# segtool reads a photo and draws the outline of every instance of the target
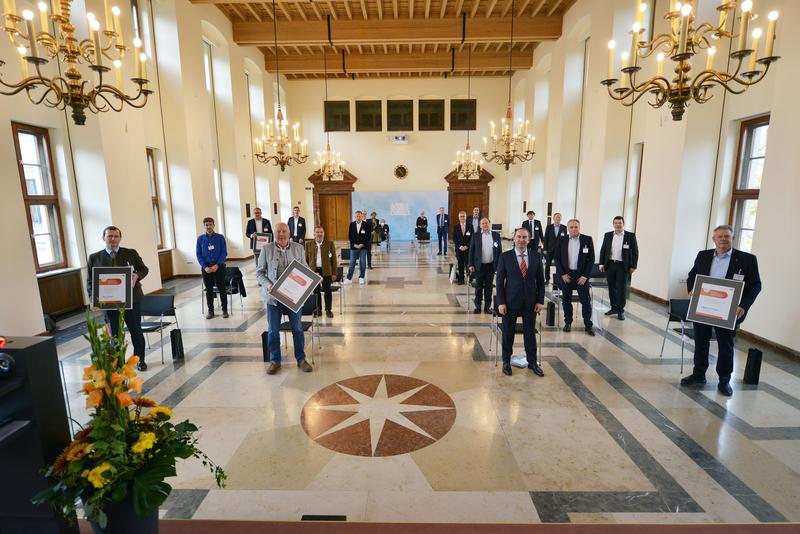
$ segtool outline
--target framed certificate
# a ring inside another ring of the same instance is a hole
[[[303,306],[305,302],[312,294],[317,286],[321,283],[322,277],[302,263],[295,259],[279,277],[272,287],[268,294],[286,306],[294,312],[298,312]]]
[[[260,253],[261,249],[267,244],[272,242],[273,234],[266,232],[256,232],[252,234],[253,238],[253,252]]]
[[[694,322],[723,328],[731,330],[735,329],[736,321],[736,311],[741,299],[744,287],[744,281],[718,278],[702,275],[696,276],[687,316],[687,320]]]
[[[133,305],[133,289],[132,278],[133,266],[115,267],[107,267],[97,266],[92,268],[92,306],[101,309],[131,309]]]

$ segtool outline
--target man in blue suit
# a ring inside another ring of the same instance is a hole
[[[436,219],[437,226],[438,246],[439,250],[437,255],[447,255],[448,241],[449,217],[445,212],[445,208],[440,206]]]
[[[577,290],[581,305],[585,331],[589,336],[594,336],[592,317],[592,307],[589,290],[590,286],[589,280],[595,260],[595,254],[592,237],[580,233],[580,222],[576,219],[570,219],[567,224],[568,237],[559,239],[556,244],[554,261],[556,266],[556,276],[560,281],[565,323],[563,331],[570,332],[573,318],[572,293]]]
[[[695,344],[693,373],[681,380],[681,385],[706,384],[705,374],[709,364],[708,359],[711,333],[713,327],[718,344],[716,371],[719,377],[718,391],[725,396],[732,396],[730,380],[733,371],[736,330],[741,322],[745,320],[747,313],[761,290],[761,283],[756,256],[733,248],[733,228],[727,225],[722,225],[715,228],[712,238],[716,248],[699,252],[687,279],[687,288],[692,296],[696,275],[702,275],[744,281],[744,287],[740,302],[736,312],[737,321],[734,330],[694,322]]]
[[[521,314],[523,321],[523,336],[528,368],[537,376],[545,376],[537,361],[537,347],[534,333],[535,327],[535,316],[542,310],[545,293],[543,268],[540,256],[537,251],[528,248],[530,237],[527,228],[518,228],[514,235],[514,248],[501,254],[498,263],[496,278],[497,312],[502,316],[502,346],[503,374],[510,376],[512,372],[510,362],[513,347],[517,320]]]
[[[468,264],[470,273],[474,274],[476,282],[475,288],[474,313],[481,313],[481,298],[483,295],[484,313],[491,313],[493,281],[499,257],[502,250],[500,234],[490,230],[491,226],[488,217],[480,220],[480,232],[472,237],[470,244]]]

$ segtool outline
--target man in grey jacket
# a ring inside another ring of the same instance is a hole
[[[283,304],[272,298],[269,292],[275,282],[292,262],[296,260],[305,264],[305,250],[303,245],[290,241],[290,232],[287,223],[279,223],[275,229],[275,241],[264,246],[258,260],[256,272],[256,277],[261,287],[261,295],[266,304],[268,321],[268,338],[267,343],[270,356],[270,364],[266,374],[275,375],[281,367],[281,358],[279,330],[282,316],[286,315],[291,325],[293,338],[294,352],[298,367],[305,372],[310,372],[314,369],[306,360],[304,349],[304,334],[301,322],[301,313],[292,311]]]

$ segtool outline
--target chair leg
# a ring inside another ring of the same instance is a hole
[[[164,348],[163,331],[163,327],[161,328],[159,332],[160,332],[160,344],[161,360],[162,366],[164,363]]]
[[[147,332],[146,333],[145,331],[144,336],[146,340],[148,351],[151,347],[149,340],[149,336]]]
[[[684,321],[681,321],[681,374],[683,374],[684,364],[684,357],[685,337],[685,325]]]
[[[669,318],[665,327],[664,333],[662,341],[662,346],[660,354],[660,357],[663,358],[663,352],[665,345],[666,338],[668,333],[670,321],[669,322]]]

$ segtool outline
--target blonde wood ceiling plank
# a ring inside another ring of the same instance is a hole
[[[532,11],[532,17],[536,17],[546,2],[548,0],[539,0]]]
[[[302,3],[297,3],[295,4],[294,5],[296,9],[297,9],[304,21],[308,21],[307,15],[304,8]]]
[[[355,44],[365,44],[386,42],[395,43],[456,43],[461,41],[461,25],[453,23],[454,19],[402,19],[396,20],[384,18],[384,20],[339,20],[335,27],[335,38],[338,43]],[[280,44],[322,44],[327,42],[327,21],[307,20],[282,22],[278,38]],[[515,21],[515,39],[519,42],[556,40],[562,33],[562,16],[547,17],[541,16],[533,18],[526,17]],[[270,44],[274,38],[270,25],[254,21],[240,22],[235,20],[232,24],[234,40],[237,44],[258,46]],[[511,21],[509,17],[504,18],[494,17],[491,24],[471,24],[467,37],[467,42],[495,43],[507,40]]]
[[[408,45],[408,49],[409,53],[412,53],[413,51],[413,44],[409,43]]]
[[[501,12],[501,16],[505,17],[507,14],[512,5],[512,0],[506,0],[506,1]]]
[[[314,12],[318,20],[322,20],[323,18],[320,11],[317,7],[316,3],[312,2],[310,2],[312,9]]]
[[[415,3],[415,0],[408,0],[409,4],[409,19],[413,19]]]
[[[302,55],[302,53],[298,46],[294,45],[292,46],[293,50],[295,50],[298,55]]]
[[[555,1],[549,10],[547,14],[548,16],[552,16],[561,4],[563,0],[555,0]]]
[[[344,4],[347,15],[349,20],[352,20],[353,17],[352,16],[351,8],[349,2],[349,0],[344,0]]]
[[[359,53],[363,54],[363,50],[361,45],[359,44],[358,43],[357,48],[359,52]]]
[[[424,55],[426,48],[426,43],[422,43],[421,46],[421,51]]]
[[[246,6],[249,10],[255,17],[258,21],[263,22],[262,18],[255,9],[251,3],[247,3]]]
[[[430,10],[431,0],[424,0],[426,1],[425,8],[425,18],[428,19],[429,17]]]
[[[377,0],[377,5],[378,15],[380,20],[383,20],[383,0]]]
[[[471,47],[471,50],[473,53],[478,45],[477,41],[476,43],[473,43]]]
[[[446,14],[447,4],[447,0],[442,0],[442,3],[440,13],[440,18],[444,18],[445,12]]]
[[[484,45],[483,52],[486,52],[491,44],[491,43],[485,43]]]
[[[524,51],[529,45],[530,44],[529,42],[524,42],[520,48],[520,51]]]
[[[486,12],[485,17],[488,18],[490,17],[496,5],[498,0],[491,0],[487,8]]]
[[[496,50],[498,52],[500,51],[504,44],[503,42],[499,42],[497,47]]]
[[[400,44],[398,44],[400,43],[396,44],[396,53],[399,54],[400,52]]]
[[[530,0],[524,0],[522,6],[517,13],[517,17],[522,16],[525,10],[529,4],[530,2]]]
[[[383,46],[384,54],[388,54],[388,48],[386,43],[384,43]]]
[[[246,21],[247,17],[245,16],[241,10],[242,9],[244,9],[238,4],[230,4],[229,7],[233,13],[239,17],[242,21]]]
[[[271,21],[274,17],[274,15],[270,6],[263,2],[259,5],[265,10]]]
[[[331,0],[328,0],[327,3],[329,10],[330,14],[334,20],[338,20],[338,14]]]
[[[477,12],[480,2],[479,0],[472,0],[472,8],[470,14],[470,18],[474,18]]]
[[[277,4],[281,11],[288,21],[292,21],[293,20],[289,12],[286,8],[284,3],[282,2],[278,2]]]
[[[439,45],[438,43],[434,43],[434,51],[433,49],[434,54],[437,53]]]
[[[458,0],[456,6],[455,15],[456,17],[460,17],[463,6],[464,0]]]
[[[348,45],[344,45],[345,50],[347,54],[350,54],[351,53]]]
[[[398,18],[399,13],[398,12],[398,0],[392,0],[393,14],[395,20],[399,19]]]
[[[325,47],[322,45],[317,45],[317,47],[320,51],[320,52],[324,54],[325,52]]]
[[[375,54],[375,48],[374,44],[370,44],[370,48],[372,53]]]
[[[368,14],[366,6],[365,0],[360,0],[360,4],[362,12],[362,15],[364,20],[368,20]]]

